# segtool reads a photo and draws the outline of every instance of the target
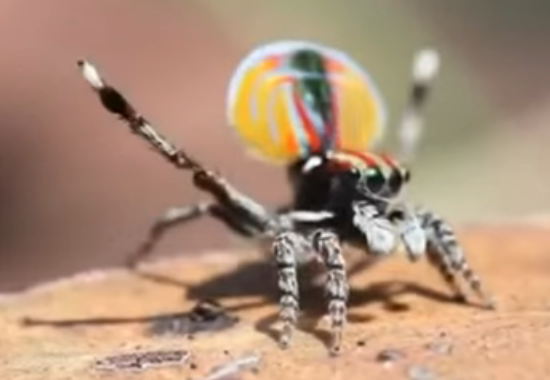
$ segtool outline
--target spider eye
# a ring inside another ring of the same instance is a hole
[[[361,179],[361,172],[358,168],[354,167],[349,167],[345,169],[347,170],[342,171],[340,177],[343,183],[347,186],[355,187],[357,184]]]
[[[407,169],[403,169],[402,175],[403,177],[404,182],[406,183],[410,181],[411,175],[410,171]]]
[[[367,169],[366,174],[366,186],[369,191],[373,193],[378,193],[383,187],[386,181],[385,177],[379,168],[374,167]]]
[[[391,193],[398,193],[403,185],[406,181],[405,176],[405,172],[401,171],[402,170],[394,169],[396,170],[392,170],[391,174],[388,180],[388,188]]]

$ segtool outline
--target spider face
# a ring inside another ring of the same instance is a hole
[[[354,152],[346,151],[348,152],[334,152],[329,155],[329,164],[332,168],[333,173],[342,177],[346,187],[352,187],[358,194],[370,199],[383,200],[387,201],[395,198],[400,194],[403,187],[410,179],[410,172],[390,157],[386,155],[378,155]]]

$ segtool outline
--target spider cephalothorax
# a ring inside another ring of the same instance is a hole
[[[241,62],[230,83],[228,94],[228,119],[248,148],[258,156],[286,165],[293,196],[289,204],[272,212],[239,191],[220,175],[209,170],[165,138],[115,89],[105,82],[90,63],[80,60],[79,65],[85,78],[97,93],[106,109],[125,120],[133,132],[148,142],[176,168],[192,172],[194,184],[214,199],[192,206],[171,208],[153,227],[149,238],[131,260],[133,264],[150,252],[156,242],[169,227],[205,215],[214,217],[242,236],[254,238],[272,238],[272,253],[278,269],[282,328],[280,343],[285,347],[289,344],[298,315],[299,297],[296,267],[303,257],[317,258],[327,268],[326,289],[329,302],[328,308],[333,330],[333,353],[340,349],[342,329],[345,322],[348,287],[341,243],[353,244],[373,255],[389,255],[402,243],[411,261],[425,255],[439,270],[460,298],[464,298],[456,280],[460,274],[484,301],[486,306],[492,307],[492,301],[483,291],[480,280],[470,268],[452,229],[445,221],[431,212],[411,205],[403,197],[403,190],[410,177],[408,169],[390,156],[372,153],[371,149],[381,137],[386,118],[382,101],[372,80],[355,62],[341,52],[316,44],[297,41],[285,41],[262,46]],[[412,92],[400,126],[401,161],[409,163],[420,135],[422,123],[420,112],[428,93],[430,83],[438,69],[438,56],[433,50],[421,51],[414,61]]]
[[[342,151],[330,151],[325,154],[325,160],[327,168],[327,176],[339,178],[347,182],[348,186],[355,190],[358,196],[362,196],[374,200],[384,200],[388,201],[397,197],[410,177],[409,171],[404,167],[399,164],[392,158],[386,154],[378,155],[364,152]],[[313,156],[305,165],[303,169],[305,173],[313,167],[316,156]]]

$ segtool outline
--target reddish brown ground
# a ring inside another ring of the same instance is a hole
[[[342,356],[329,359],[324,343],[325,320],[315,330],[311,316],[323,308],[320,291],[314,287],[306,292],[308,296],[302,330],[296,334],[293,347],[287,351],[280,351],[267,332],[277,306],[270,300],[276,293],[272,271],[253,254],[213,254],[195,258],[183,257],[146,266],[145,270],[166,281],[153,281],[119,269],[95,272],[32,289],[24,293],[5,297],[0,304],[0,378],[17,380],[38,379],[123,379],[199,379],[215,366],[241,356],[256,352],[263,354],[258,373],[244,373],[243,378],[274,379],[406,379],[411,366],[424,367],[439,379],[467,380],[484,379],[544,379],[550,370],[550,232],[543,227],[511,226],[496,227],[468,227],[461,234],[470,253],[471,263],[480,273],[497,300],[499,308],[496,313],[450,303],[447,289],[433,270],[423,263],[413,265],[398,256],[353,276],[350,316]],[[223,332],[198,334],[193,341],[185,337],[151,337],[144,334],[144,324],[118,324],[64,328],[20,326],[20,318],[29,317],[56,320],[64,319],[141,317],[190,309],[198,298],[214,297],[243,319],[237,326]],[[157,348],[186,349],[191,351],[196,368],[188,366],[150,369],[131,373],[126,371],[103,373],[93,368],[92,363],[106,355]],[[383,349],[396,349],[406,355],[388,368],[374,359]],[[349,261],[359,258],[352,253]],[[431,344],[440,348],[427,348]]]

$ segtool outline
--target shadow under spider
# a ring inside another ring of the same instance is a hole
[[[196,307],[188,312],[171,313],[156,315],[125,318],[119,317],[112,317],[64,320],[45,320],[33,318],[24,318],[21,322],[26,326],[37,326],[70,327],[86,325],[106,325],[136,323],[144,323],[149,325],[149,333],[154,335],[163,334],[192,334],[203,331],[220,331],[237,324],[238,318],[231,316],[231,312],[278,303],[277,274],[273,264],[268,260],[243,264],[234,270],[198,284],[192,284],[170,277],[141,269],[129,269],[135,274],[148,280],[167,285],[186,288],[188,299],[199,301]],[[404,312],[409,310],[409,306],[396,300],[398,296],[411,293],[440,302],[457,303],[456,299],[450,295],[414,283],[403,281],[384,281],[371,284],[364,288],[351,287],[348,304],[349,309],[348,318],[349,323],[362,323],[374,320],[375,316],[353,312],[356,307],[371,303],[382,303],[384,309],[390,312]],[[314,262],[299,268],[300,299],[301,315],[297,328],[311,334],[328,346],[330,342],[330,332],[317,327],[318,320],[326,314],[326,303],[322,287],[313,283],[322,272],[321,267]],[[277,331],[273,326],[278,320],[278,315],[270,315],[255,322],[255,329],[277,340]],[[217,301],[226,298],[242,298],[260,296],[261,300],[236,305],[229,307],[222,307]],[[348,272],[348,279],[378,263],[375,259],[365,259],[350,268]]]
[[[256,297],[261,297],[262,300],[230,306],[225,309],[233,312],[278,303],[279,295],[277,288],[277,274],[273,264],[268,260],[248,263],[241,265],[234,270],[214,277],[198,284],[187,283],[183,281],[142,269],[131,269],[135,274],[141,277],[158,283],[186,288],[187,296],[190,300]],[[372,321],[375,317],[367,314],[354,312],[357,307],[370,303],[382,303],[384,310],[391,312],[404,312],[409,310],[408,304],[397,301],[396,297],[406,294],[414,294],[443,303],[458,303],[469,306],[477,306],[470,304],[464,304],[451,295],[414,283],[406,281],[384,281],[371,284],[364,288],[351,287],[348,304],[349,311],[347,320],[351,323],[362,323]],[[313,283],[323,272],[320,266],[314,262],[300,267],[298,271],[300,288],[300,303],[301,315],[297,328],[313,335],[328,347],[330,343],[330,332],[316,327],[321,317],[327,313],[323,287]],[[276,314],[263,318],[255,323],[256,329],[276,340],[278,332],[273,325],[279,320]],[[380,261],[375,259],[364,259],[350,268],[348,272],[348,279],[371,267]]]
[[[75,327],[85,325],[104,325],[140,323],[144,323],[149,324],[148,333],[152,335],[177,334],[192,336],[197,333],[205,331],[215,332],[233,327],[239,320],[239,318],[229,314],[219,303],[213,300],[200,300],[189,312],[170,313],[147,316],[120,318],[122,317],[101,317],[80,319],[50,320],[29,317],[24,318],[20,321],[23,326]]]

